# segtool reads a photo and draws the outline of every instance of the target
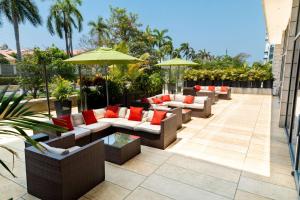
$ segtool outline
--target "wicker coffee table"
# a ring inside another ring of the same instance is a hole
[[[188,109],[182,109],[182,122],[185,123],[189,122],[191,119],[192,110]]]
[[[103,138],[101,139],[104,141],[105,151],[105,155],[106,161],[121,165],[133,157],[137,155],[141,152],[141,142],[140,137],[122,133],[121,132],[117,132],[115,133],[110,135]]]

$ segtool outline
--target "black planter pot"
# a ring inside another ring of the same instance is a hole
[[[273,88],[273,80],[267,80],[263,82],[263,88]]]
[[[246,81],[240,81],[240,87],[245,88],[249,87],[248,84],[248,82]]]
[[[54,104],[56,112],[57,117],[59,117],[65,115],[71,115],[72,103],[72,101],[68,100],[64,100],[66,101],[55,101]]]
[[[232,81],[230,85],[232,87],[240,87],[240,86],[239,82],[235,81]]]
[[[252,87],[255,88],[261,88],[261,81],[257,81],[259,80],[255,81],[252,81]]]

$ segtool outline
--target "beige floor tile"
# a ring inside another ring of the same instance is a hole
[[[123,169],[119,167],[106,163],[105,168],[105,178],[106,180],[130,190],[134,190],[141,182],[143,182],[146,177],[130,171],[128,170]]]
[[[185,199],[194,200],[200,200],[198,199],[205,200],[215,200],[228,199],[226,198],[218,195],[202,190],[196,188],[167,178],[161,176],[155,175],[151,175],[142,185],[142,187],[146,187],[145,188],[161,194],[169,197],[172,198],[180,200],[187,200]]]
[[[27,193],[23,196],[21,197],[25,200],[38,200],[40,199]]]
[[[160,165],[166,161],[169,157],[158,154],[142,149],[142,151],[139,155],[135,156],[135,159],[139,159],[139,160],[151,163],[156,165]]]
[[[288,200],[297,199],[297,195],[296,191],[286,187],[284,187],[277,185],[251,179],[252,178],[241,177],[238,187],[239,189],[255,194],[265,197],[278,200]]]
[[[16,199],[20,198],[22,196],[27,192],[25,188],[20,186],[17,184],[1,176],[0,177],[0,199],[2,200],[11,198]]]
[[[237,186],[237,184],[229,181],[226,181],[222,179],[195,172],[195,171],[190,170],[175,166],[167,164],[163,164],[155,173],[157,174],[186,184],[191,185],[198,188],[223,196],[233,199]]]
[[[105,181],[103,182],[94,188],[83,197],[85,197],[91,200],[121,200],[125,198],[130,192],[130,190],[127,190],[121,187],[107,181]]]
[[[236,194],[234,199],[237,200],[271,200],[270,198],[266,198],[261,196],[249,193],[241,190],[237,190]]]
[[[171,200],[171,198],[169,198],[160,194],[154,192],[146,189],[144,188],[139,187],[129,195],[126,199],[127,200]]]
[[[129,170],[137,173],[144,176],[148,176],[154,172],[159,166],[152,163],[146,161],[133,158],[134,159],[132,159],[128,161],[124,164],[120,166],[121,168]]]
[[[211,163],[186,157],[175,155],[177,156],[172,156],[166,163],[174,165],[188,169],[193,170],[200,173],[224,179],[225,180],[237,183],[241,172],[240,171],[235,169],[229,168]]]
[[[246,177],[254,179],[260,181],[262,181],[278,185],[291,188],[291,189],[295,189],[295,185],[294,178],[292,175],[288,175],[275,172],[275,173],[271,171],[269,176],[264,176],[252,173],[247,172],[243,172],[242,175],[244,177]]]

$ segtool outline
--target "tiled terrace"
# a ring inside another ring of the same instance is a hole
[[[233,99],[229,101],[219,101],[213,108],[214,116],[208,119],[201,119],[195,118],[184,127],[178,134],[178,141],[165,151],[142,146],[142,153],[123,165],[119,166],[106,162],[106,181],[96,187],[81,199],[99,199],[117,200],[121,199],[132,200],[142,200],[198,199],[229,199],[250,200],[255,199],[259,200],[268,199],[288,200],[297,199],[294,181],[291,175],[291,165],[288,148],[283,130],[278,128],[278,99],[269,96],[251,95],[233,95]],[[7,139],[5,141],[19,152],[21,158],[16,160],[14,170],[18,178],[11,178],[1,167],[1,172],[8,177],[0,177],[0,200],[12,197],[16,199],[36,199],[26,193],[26,183],[23,150],[24,146],[22,141]],[[0,156],[8,162],[12,162],[11,155],[0,151]]]

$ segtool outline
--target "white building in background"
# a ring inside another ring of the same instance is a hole
[[[264,63],[266,63],[271,62],[272,64],[273,60],[274,46],[273,44],[270,44],[268,37],[268,33],[265,38],[265,44],[264,59],[263,57]]]

